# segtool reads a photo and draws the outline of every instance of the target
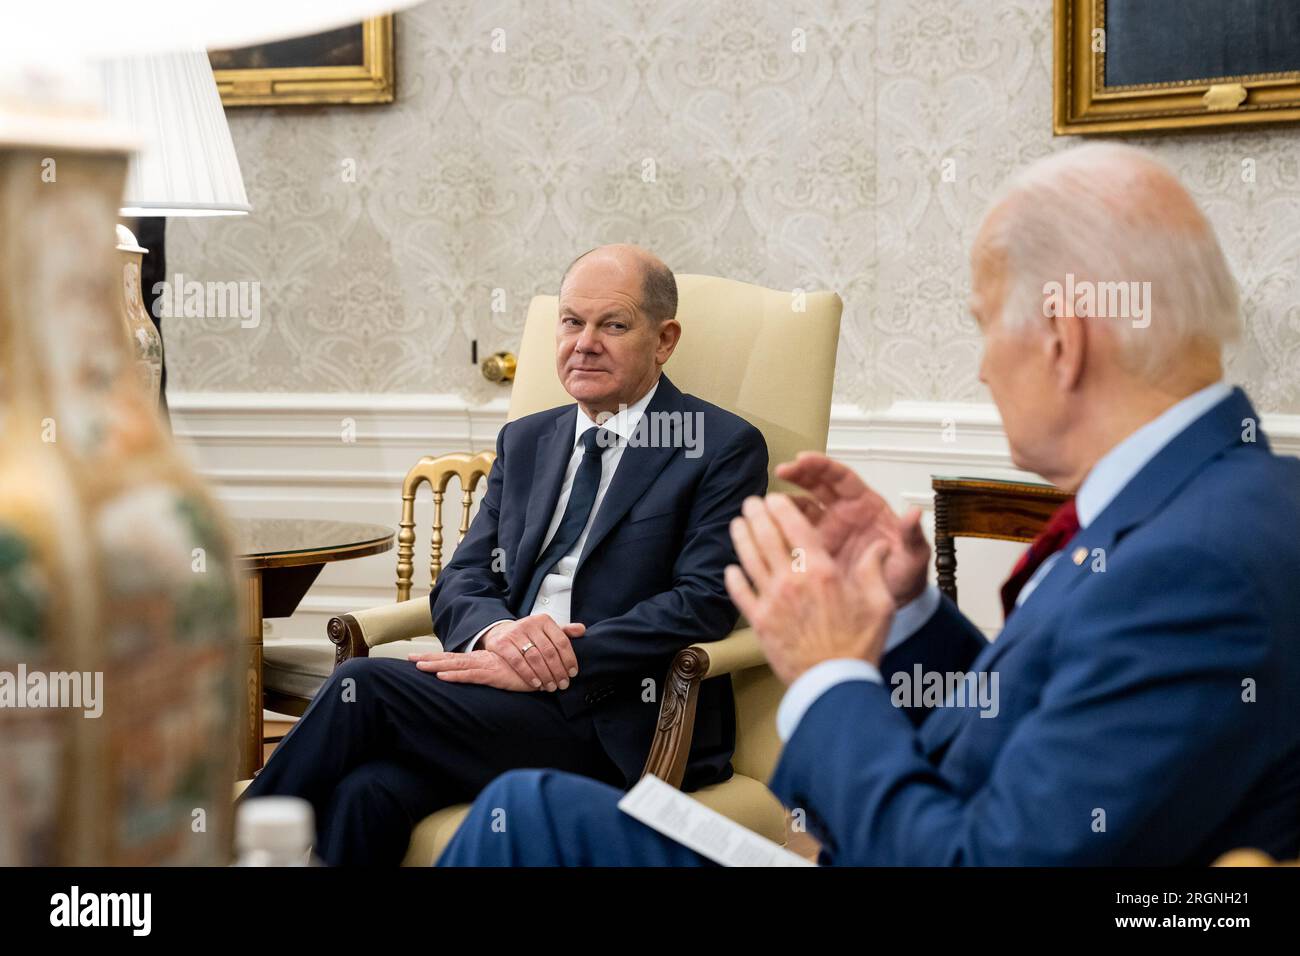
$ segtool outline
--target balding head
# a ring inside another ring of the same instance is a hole
[[[678,292],[674,274],[660,258],[648,250],[633,244],[618,243],[599,246],[579,256],[568,265],[561,281],[561,293],[570,275],[579,264],[591,260],[589,264],[602,266],[625,276],[635,269],[640,276],[641,290],[640,309],[657,324],[676,317]]]
[[[1240,333],[1237,290],[1211,226],[1177,178],[1150,153],[1107,142],[1073,148],[1036,163],[1011,179],[982,224],[972,250],[972,309],[985,339],[980,373],[1000,411],[1015,463],[1072,491],[1107,449],[1178,401],[1222,377],[1221,346]]]
[[[559,298],[559,325],[557,329],[557,372],[563,385],[593,419],[601,411],[617,411],[620,405],[634,405],[657,380],[661,366],[668,360],[680,336],[680,325],[676,322],[677,290],[674,274],[655,254],[632,244],[614,244],[596,248],[573,260],[562,279]]]

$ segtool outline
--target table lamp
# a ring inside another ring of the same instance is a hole
[[[245,215],[250,209],[229,128],[206,51],[146,54],[99,63],[103,102],[107,116],[133,131],[143,146],[129,161],[121,216],[187,217]],[[142,258],[145,253],[127,227],[119,223],[117,248],[122,272],[121,318],[136,361],[138,377],[154,400],[158,400],[164,360],[161,334],[145,310],[141,277]]]

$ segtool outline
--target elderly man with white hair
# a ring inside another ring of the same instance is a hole
[[[954,695],[917,723],[892,698],[893,674],[881,674],[884,652],[915,642],[937,651],[969,642],[976,629],[925,581],[930,553],[915,509],[900,518],[850,468],[808,452],[777,470],[809,495],[749,498],[731,530],[741,565],[727,568],[728,592],[754,628],[776,674],[790,685],[777,717],[785,748],[771,786],[787,806],[803,810],[828,862],[847,864],[995,865],[1203,864],[1238,846],[1290,857],[1300,849],[1300,472],[1300,461],[1273,455],[1246,395],[1222,382],[1221,346],[1240,332],[1235,286],[1211,226],[1173,174],[1147,153],[1117,145],[1088,145],[1047,158],[1013,179],[984,222],[972,249],[972,310],[985,342],[980,374],[999,409],[1015,463],[1074,493],[1019,564],[1002,592],[1008,616],[1004,631],[963,666],[969,681],[999,691],[993,707],[980,695]],[[703,859],[616,810],[617,793],[598,784],[546,771],[509,774],[486,790],[442,860],[443,864],[696,864]],[[500,810],[510,826],[493,827]]]

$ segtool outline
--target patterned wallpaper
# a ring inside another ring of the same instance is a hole
[[[390,107],[231,110],[231,125],[255,213],[244,220],[173,220],[169,232],[168,266],[188,279],[260,282],[261,322],[244,329],[237,318],[167,319],[166,334],[174,390],[456,392],[472,402],[501,394],[470,365],[471,339],[485,352],[514,346],[530,296],[555,291],[565,263],[602,241],[635,241],[658,251],[677,271],[721,274],[776,287],[835,288],[846,301],[835,397],[873,409],[896,399],[987,400],[977,375],[978,337],[966,313],[968,246],[991,194],[1010,170],[1075,141],[1051,136],[1051,0],[434,0],[397,19],[398,102]],[[1243,287],[1248,335],[1231,356],[1231,377],[1246,384],[1265,410],[1300,412],[1300,132],[1291,127],[1136,138],[1178,169],[1210,212]]]

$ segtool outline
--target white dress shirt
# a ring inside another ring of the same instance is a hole
[[[1232,392],[1228,385],[1218,381],[1175,404],[1155,419],[1138,429],[1115,446],[1094,465],[1077,492],[1075,502],[1080,528],[1090,525],[1148,462],[1173,439]],[[819,697],[833,686],[848,680],[867,680],[883,684],[879,669],[868,662],[856,659],[833,659],[815,665],[798,678],[786,692],[778,709],[777,720],[778,733],[784,742],[792,736],[805,713]],[[931,584],[922,595],[896,612],[886,644],[886,652],[901,644],[926,623],[941,604],[938,588]],[[1043,562],[1019,592],[1015,607],[1023,605],[1060,556],[1059,550]]]
[[[561,558],[543,580],[534,603],[528,614],[545,613],[562,626],[571,622],[571,602],[574,574],[591,528],[599,511],[627,444],[659,386],[657,378],[649,391],[633,405],[620,410],[599,425],[578,406],[573,437],[574,445],[551,520],[538,552],[540,556],[555,535],[562,520],[584,452],[580,439],[589,428],[603,427],[619,436],[620,441],[603,452],[601,459],[601,475],[596,494],[587,522],[572,549]],[[474,650],[482,637],[490,628],[510,619],[503,619],[489,625],[478,632],[465,648],[466,652]]]

